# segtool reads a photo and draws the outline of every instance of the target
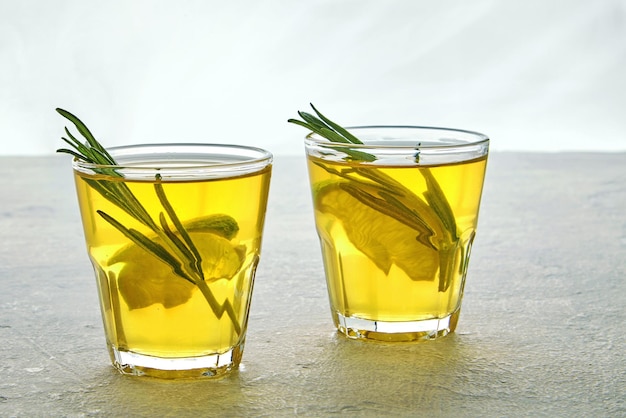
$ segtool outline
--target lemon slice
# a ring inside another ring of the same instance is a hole
[[[407,276],[413,280],[434,280],[439,266],[439,253],[430,243],[434,238],[426,235],[424,228],[419,230],[411,227],[392,215],[375,209],[370,205],[364,203],[364,199],[355,197],[362,193],[362,190],[354,190],[358,188],[352,184],[344,182],[332,182],[316,190],[315,195],[316,209],[323,213],[331,215],[340,221],[348,239],[358,250],[364,254],[387,275],[393,264],[405,272]]]
[[[173,272],[171,267],[149,252],[131,242],[111,257],[109,266],[120,263],[121,267],[118,274],[118,285],[119,291],[128,306],[132,310],[146,307],[159,302],[167,309],[184,303],[190,299],[196,286]],[[245,253],[245,248],[233,246],[229,240],[213,232],[204,232],[192,231],[189,235],[202,258],[202,265],[205,281],[209,282],[220,279],[230,279],[237,273],[243,264]],[[162,244],[161,239],[153,238],[154,243]]]

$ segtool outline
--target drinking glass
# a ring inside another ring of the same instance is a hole
[[[347,129],[364,144],[331,142],[313,133],[304,138],[316,225],[320,241],[332,317],[337,330],[350,338],[390,341],[406,341],[434,339],[454,331],[459,317],[471,249],[475,235],[488,154],[489,140],[485,135],[462,130],[408,126],[370,126]]]
[[[272,155],[263,149],[232,145],[204,144],[143,144],[108,149],[118,165],[97,165],[74,159],[73,170],[88,253],[95,272],[107,345],[113,366],[125,374],[172,378],[211,377],[221,376],[238,367],[243,353],[254,278],[259,259],[271,171]]]

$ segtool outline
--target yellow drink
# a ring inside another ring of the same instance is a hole
[[[98,174],[75,171],[75,179],[89,256],[96,274],[107,343],[114,365],[124,373],[145,374],[162,377],[178,377],[220,374],[238,365],[242,355],[255,270],[259,261],[262,233],[270,179],[271,166],[266,165],[262,170],[231,177],[220,176],[206,179],[168,180],[166,176],[158,180],[135,180]],[[119,190],[120,185],[130,192],[159,227],[157,231],[139,221],[118,205],[103,197],[102,188]],[[169,263],[144,248],[114,226],[110,218],[129,230],[136,230],[157,246],[164,248],[174,259]],[[201,268],[196,269],[191,261],[194,257],[171,242],[184,242],[188,237],[201,258]],[[156,192],[155,183],[160,187],[185,232],[181,233]]]
[[[321,244],[332,314],[336,328],[350,337],[386,340],[411,340],[435,338],[453,331],[458,319],[470,250],[475,233],[487,156],[446,164],[422,165],[404,160],[399,164],[353,162],[348,158],[339,159],[321,158],[308,154],[308,168],[312,187],[316,226]]]

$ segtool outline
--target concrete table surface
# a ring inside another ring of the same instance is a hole
[[[329,312],[320,252],[314,228],[304,157],[276,157],[261,261],[256,280],[242,369],[217,381],[169,381],[121,376],[109,365],[92,271],[86,254],[68,156],[0,157],[0,417],[62,416],[73,417],[108,416],[555,416],[626,416],[626,153],[491,153],[478,229],[469,270],[462,314],[456,333],[438,341],[422,343],[372,343],[348,340],[334,332]]]

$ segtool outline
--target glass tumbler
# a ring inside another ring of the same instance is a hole
[[[407,126],[372,126],[347,129],[364,144],[331,142],[313,133],[304,138],[316,225],[320,241],[332,317],[338,331],[351,338],[390,341],[428,340],[447,335],[455,330],[459,316],[471,248],[475,235],[488,154],[489,140],[485,135],[462,130]]]
[[[113,366],[125,374],[170,378],[215,377],[223,375],[238,367],[243,352],[254,278],[259,259],[271,171],[272,155],[265,150],[244,146],[209,144],[147,144],[109,148],[118,165],[97,165],[74,159],[73,170],[88,253],[95,272],[107,345]]]

